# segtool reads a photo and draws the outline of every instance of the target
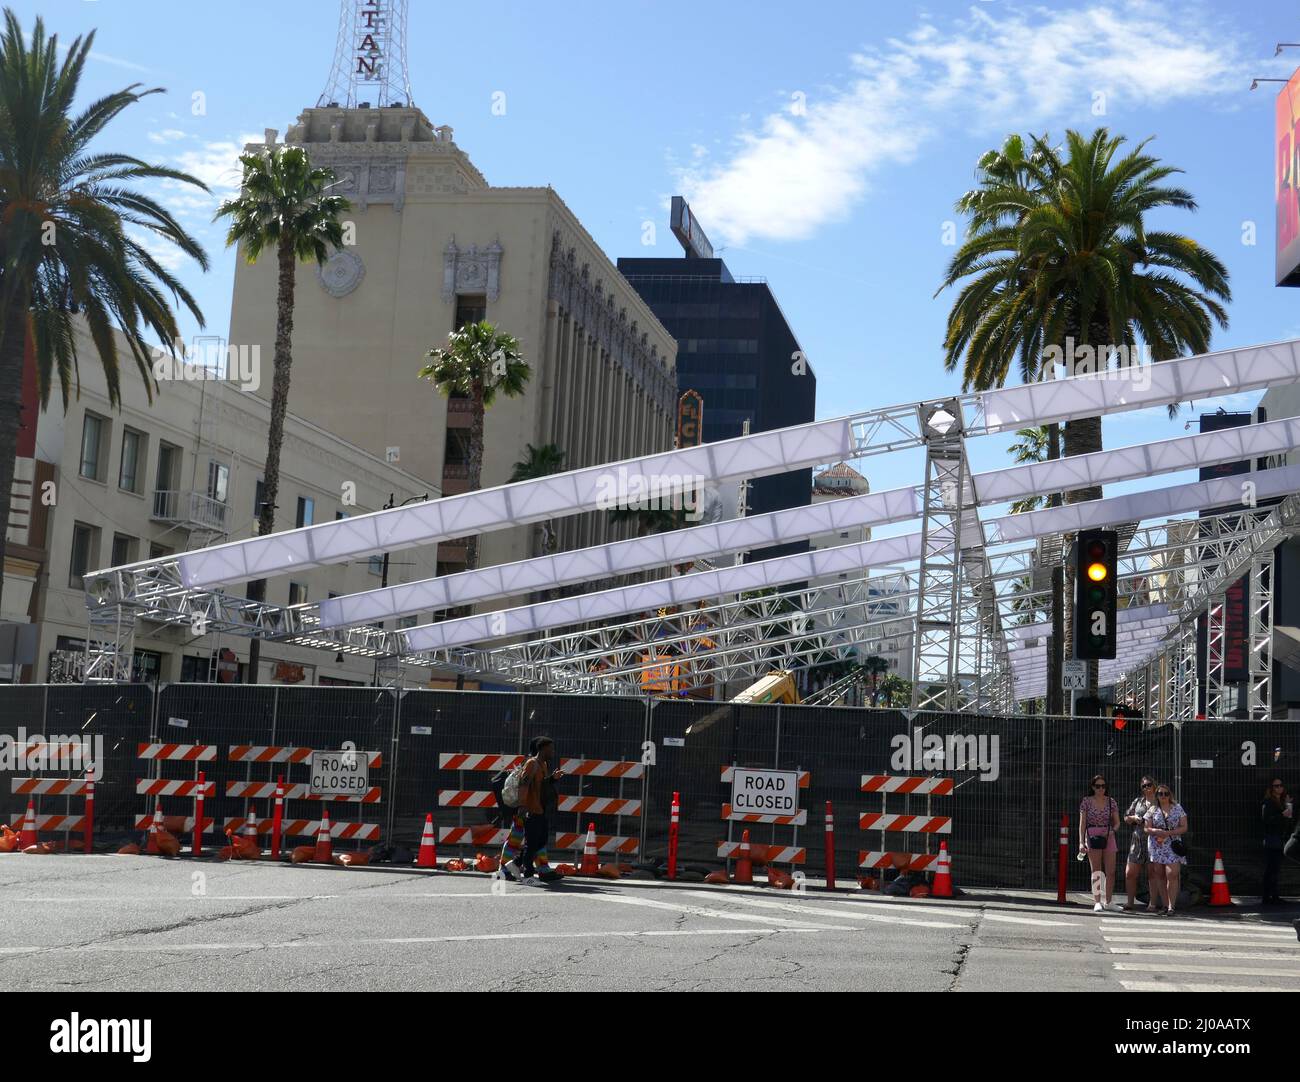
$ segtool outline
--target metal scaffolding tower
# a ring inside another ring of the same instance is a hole
[[[341,0],[335,53],[328,83],[317,103],[318,107],[332,106],[385,108],[390,106],[413,105],[407,61],[407,32],[409,0]]]

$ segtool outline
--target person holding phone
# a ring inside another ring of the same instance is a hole
[[[1170,785],[1161,782],[1156,788],[1156,804],[1146,813],[1144,827],[1148,840],[1149,856],[1152,866],[1152,886],[1160,896],[1154,900],[1158,912],[1173,916],[1178,897],[1181,868],[1186,862],[1186,848],[1184,837],[1188,829],[1188,818],[1184,809],[1174,798]],[[1161,898],[1164,906],[1161,911]]]
[[[1098,774],[1090,782],[1090,794],[1084,798],[1079,807],[1079,845],[1081,854],[1086,852],[1092,875],[1094,906],[1094,913],[1107,910],[1122,911],[1123,907],[1113,901],[1114,876],[1117,849],[1116,834],[1120,819],[1117,803],[1108,793],[1108,786],[1104,776]],[[1104,870],[1104,904],[1100,881]]]

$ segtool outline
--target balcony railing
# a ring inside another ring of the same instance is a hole
[[[154,490],[151,516],[153,520],[194,529],[224,533],[228,532],[229,508],[227,504],[212,498],[201,492],[178,490]]]

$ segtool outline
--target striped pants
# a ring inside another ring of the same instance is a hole
[[[549,868],[547,848],[549,829],[547,818],[543,815],[528,815],[521,810],[515,812],[509,834],[502,848],[501,863],[517,860],[526,874],[535,870],[545,870]]]

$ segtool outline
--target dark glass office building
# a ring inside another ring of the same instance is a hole
[[[816,381],[811,366],[802,361],[803,374],[796,373],[794,356],[801,348],[765,280],[735,280],[721,259],[690,256],[683,258],[624,258],[617,261],[618,268],[678,342],[677,377],[679,394],[692,388],[703,397],[703,438],[707,443],[742,435],[743,422],[748,419],[753,433],[814,421],[815,417]],[[811,469],[756,479],[750,486],[748,504],[751,515],[810,503]],[[808,550],[807,541],[754,552],[752,560]]]

